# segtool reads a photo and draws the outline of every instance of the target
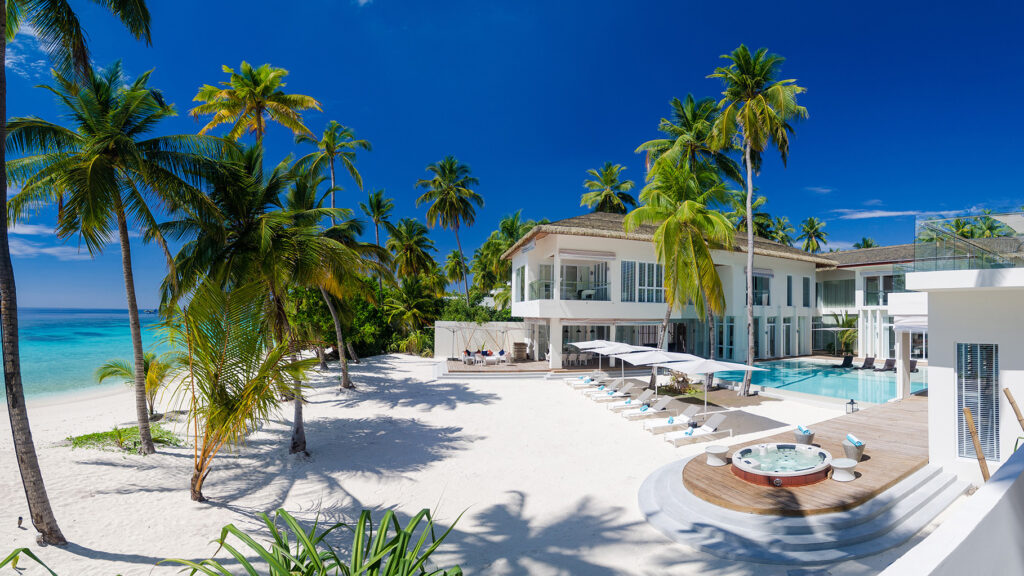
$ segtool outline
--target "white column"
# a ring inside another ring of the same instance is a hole
[[[911,393],[910,362],[911,334],[907,331],[896,332],[896,366],[897,382],[896,399],[902,399],[909,397]]]
[[[868,351],[868,326],[865,318],[866,313],[859,310],[857,311],[858,317],[858,356],[863,357],[869,356]]]
[[[563,345],[562,336],[562,328],[561,319],[557,318],[552,318],[549,322],[549,369],[558,369],[562,368],[562,349]]]

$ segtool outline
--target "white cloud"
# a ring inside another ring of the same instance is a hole
[[[832,211],[838,215],[839,219],[846,220],[854,220],[880,218],[890,218],[899,217],[918,216],[928,214],[927,212],[911,210],[898,211],[894,210],[862,209],[836,209]]]
[[[357,0],[357,3],[360,7],[365,6],[373,2],[373,0]]]
[[[817,194],[829,194],[835,190],[832,188],[817,186],[809,186],[804,189]]]
[[[870,199],[863,202],[864,207],[865,206],[879,206],[883,205],[883,201],[880,199]]]
[[[5,54],[5,66],[10,72],[27,79],[36,79],[44,76],[49,67],[45,53],[40,46],[36,32],[32,27],[23,25],[12,43],[8,45]]]
[[[16,223],[8,229],[9,234],[16,235],[46,236],[54,234],[54,229],[52,226],[40,224],[36,224]]]
[[[50,256],[64,261],[71,260],[87,260],[92,258],[87,251],[81,250],[68,246],[59,246],[45,245],[37,242],[33,242],[18,238],[10,238],[9,243],[10,251],[13,256],[25,258],[32,258],[42,255]]]
[[[842,241],[835,240],[827,242],[827,248],[831,249],[840,250],[848,250],[853,249],[854,242]]]

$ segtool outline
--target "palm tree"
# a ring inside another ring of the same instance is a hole
[[[837,332],[840,349],[835,352],[838,354],[852,354],[857,342],[857,333],[858,317],[845,312],[841,315],[834,313],[832,315],[835,327],[845,329]]]
[[[308,162],[314,171],[321,171],[326,167],[330,176],[330,182],[331,208],[335,208],[335,191],[339,190],[335,177],[335,161],[340,159],[348,172],[361,190],[363,186],[362,178],[355,165],[356,150],[360,149],[368,151],[372,149],[371,145],[368,141],[355,138],[354,132],[336,121],[332,120],[326,126],[320,139],[317,140],[309,134],[299,133],[296,137],[296,143],[307,143],[317,146],[317,151],[306,155],[298,161],[299,166]]]
[[[967,239],[975,238],[976,229],[972,220],[968,218],[955,218],[944,223],[943,227],[956,236]]]
[[[707,165],[697,164],[692,167],[663,162],[655,168],[652,178],[642,191],[640,198],[642,205],[628,214],[623,223],[625,231],[630,232],[646,224],[658,225],[653,240],[658,260],[664,267],[664,278],[667,309],[662,325],[662,348],[667,337],[669,320],[673,309],[692,304],[698,317],[703,319],[709,312],[720,314],[724,312],[725,298],[720,279],[711,256],[711,245],[731,248],[733,240],[732,226],[726,216],[708,206],[723,200],[726,190],[716,171]],[[652,387],[656,376],[656,370],[652,370]]]
[[[747,212],[744,192],[732,190],[727,193],[727,204],[731,210],[725,214],[733,224],[737,231],[747,231]],[[753,227],[755,237],[772,239],[774,222],[769,214],[758,209],[766,204],[767,200],[764,196],[758,196],[750,203],[753,211]]]
[[[646,161],[649,179],[656,163],[666,161],[677,165],[684,164],[693,167],[697,162],[716,167],[723,177],[738,183],[743,182],[738,164],[721,150],[714,149],[711,145],[711,134],[720,110],[718,104],[711,98],[695,100],[692,94],[688,94],[683,102],[676,98],[671,99],[672,119],[661,119],[659,130],[667,137],[646,142],[636,149],[636,153],[645,152],[647,156]]]
[[[444,267],[444,273],[447,280],[456,284],[462,282],[465,278],[469,271],[468,267],[464,259],[462,254],[453,249],[447,256]]]
[[[370,220],[373,223],[375,243],[378,247],[383,247],[380,240],[380,227],[383,226],[390,232],[393,228],[390,221],[390,215],[394,208],[394,204],[393,200],[385,196],[385,191],[382,189],[370,193],[366,203],[360,203],[359,206],[362,211]],[[382,279],[378,274],[378,291],[383,292]]]
[[[257,142],[262,142],[268,118],[297,134],[312,134],[304,124],[300,112],[309,109],[321,110],[320,102],[311,97],[297,94],[287,94],[281,90],[286,84],[283,80],[288,74],[287,70],[266,64],[255,68],[243,60],[239,73],[224,64],[222,71],[229,75],[229,81],[219,82],[220,86],[202,85],[193,100],[202,103],[191,110],[190,114],[195,118],[206,115],[213,115],[212,119],[199,131],[202,135],[222,124],[232,124],[226,138],[236,140],[249,131],[255,133]]]
[[[142,229],[161,245],[170,263],[170,255],[158,231],[151,203],[173,211],[182,203],[200,198],[176,172],[186,167],[195,170],[204,163],[204,154],[216,149],[219,140],[201,136],[148,136],[160,122],[176,114],[148,84],[149,71],[128,84],[118,62],[100,74],[91,71],[83,87],[58,72],[54,73],[55,86],[46,86],[68,110],[77,125],[72,130],[35,117],[10,119],[8,141],[14,151],[30,154],[7,163],[9,177],[22,190],[8,202],[12,220],[24,219],[27,212],[48,204],[58,205],[57,236],[62,239],[78,237],[92,255],[102,252],[116,229],[120,244],[135,365],[136,402],[141,454],[152,454],[155,450],[148,424],[143,343],[136,299],[130,240],[130,228]]]
[[[16,284],[10,255],[7,204],[0,201],[0,310],[0,327],[6,397],[15,453],[33,525],[44,543],[54,545],[66,544],[51,508],[36,455],[24,399],[23,385],[21,378]],[[5,42],[0,49],[0,60],[6,61],[6,45],[13,41],[22,26],[31,27],[42,46],[46,47],[50,62],[59,71],[65,73],[77,72],[83,76],[91,69],[91,60],[85,34],[75,13],[67,2],[40,3],[27,0],[7,0],[5,10],[0,11],[0,28],[5,29]],[[150,15],[144,0],[109,0],[102,5],[123,23],[135,38],[150,43]],[[0,70],[0,119],[6,119],[6,67]],[[0,145],[0,189],[8,190],[5,148]],[[0,143],[7,142],[6,126],[0,121]]]
[[[193,501],[205,501],[202,489],[216,455],[226,446],[235,446],[270,417],[279,407],[277,399],[282,392],[301,397],[297,384],[317,360],[312,359],[301,361],[287,360],[291,343],[273,339],[267,326],[265,288],[258,284],[246,284],[227,291],[214,282],[204,282],[192,293],[186,308],[175,313],[168,323],[171,342],[187,357],[185,377],[180,380],[179,394],[190,400],[189,415],[196,444],[190,493]]]
[[[583,186],[590,191],[582,195],[580,206],[585,206],[597,212],[624,214],[631,208],[636,206],[636,200],[627,192],[634,187],[634,182],[630,180],[620,180],[621,171],[625,169],[622,165],[605,162],[600,170],[591,169],[586,172],[592,177],[584,181]]]
[[[878,246],[876,242],[872,238],[868,237],[864,237],[858,242],[853,244],[853,248],[856,249],[873,248]]]
[[[501,259],[502,254],[506,251],[533,228],[538,225],[548,223],[547,218],[539,221],[521,219],[521,210],[506,216],[500,221],[497,229],[491,232],[488,238],[475,252],[471,267],[474,285],[479,293],[486,293],[496,289],[501,290],[507,286],[511,273],[511,261]]]
[[[775,218],[772,226],[771,239],[778,243],[788,246],[792,246],[793,241],[792,234],[795,230],[789,221],[787,217],[783,216]]]
[[[429,252],[436,251],[433,241],[429,238],[426,226],[414,219],[408,218],[403,218],[393,228],[385,246],[392,255],[396,274],[402,277],[413,277],[427,271],[432,267],[433,259]]]
[[[824,244],[828,244],[826,240],[828,233],[823,230],[825,223],[814,217],[809,217],[801,222],[801,234],[796,238],[803,241],[803,250],[812,253],[817,253],[821,251]]]
[[[708,78],[720,78],[724,84],[723,99],[718,103],[721,109],[713,130],[713,148],[718,149],[731,149],[738,136],[742,143],[746,173],[746,214],[753,214],[753,171],[760,166],[761,153],[770,145],[779,150],[784,166],[788,157],[791,120],[807,117],[806,109],[797,104],[796,96],[806,90],[791,80],[777,78],[784,59],[776,55],[769,55],[766,48],[759,49],[752,55],[745,45],[741,45],[730,54],[721,56],[731,61],[729,67],[718,67]],[[752,362],[754,351],[753,304],[753,234],[748,229],[746,250],[747,338],[747,359]],[[750,372],[745,372],[740,394],[749,395]]]
[[[987,238],[1011,236],[1014,235],[1013,230],[1001,222],[990,216],[991,210],[985,210],[982,216],[975,218],[973,234],[975,238]]]
[[[429,324],[433,319],[431,311],[433,300],[420,276],[413,276],[403,278],[398,288],[384,301],[385,309],[389,322],[397,326],[402,333],[407,335],[417,331]]]
[[[174,377],[183,364],[177,354],[166,353],[159,356],[151,351],[147,351],[144,356],[144,367],[146,379],[146,390],[150,419],[155,415],[155,404],[157,395]],[[135,383],[134,363],[120,358],[106,362],[96,370],[96,378],[99,383],[109,379],[120,380],[133,387]]]
[[[458,234],[461,225],[470,226],[475,222],[475,205],[482,208],[484,204],[483,198],[469,187],[479,184],[479,180],[472,176],[469,166],[461,163],[453,156],[449,155],[439,162],[429,165],[426,170],[432,174],[432,178],[418,180],[415,186],[426,190],[416,201],[417,207],[425,203],[430,203],[426,216],[427,224],[432,227],[439,224],[444,228],[453,230],[460,255],[464,256]],[[469,305],[469,293],[468,278],[464,279],[466,301]]]

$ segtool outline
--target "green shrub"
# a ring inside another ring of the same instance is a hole
[[[122,428],[115,426],[113,430],[68,437],[73,449],[86,448],[105,450],[124,451],[132,449],[140,440],[137,426]],[[169,446],[183,446],[183,441],[172,432],[157,424],[151,424],[151,432],[154,443]]]

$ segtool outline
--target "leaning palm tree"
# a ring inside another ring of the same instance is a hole
[[[314,171],[319,172],[326,169],[330,177],[330,194],[331,200],[330,207],[335,209],[335,192],[339,189],[336,182],[335,165],[336,161],[340,159],[348,172],[359,188],[363,187],[362,178],[355,165],[356,150],[360,149],[368,151],[372,148],[368,141],[356,138],[352,129],[342,125],[332,119],[325,128],[319,140],[309,134],[301,133],[296,136],[296,143],[305,143],[315,145],[318,150],[301,158],[297,164],[302,165],[308,163]]]
[[[417,206],[426,203],[430,204],[426,216],[427,224],[432,227],[438,225],[453,230],[460,255],[464,256],[458,234],[461,225],[470,226],[475,222],[475,206],[483,208],[483,198],[469,187],[479,184],[478,180],[472,176],[469,166],[461,163],[453,156],[447,156],[441,161],[428,166],[427,171],[432,174],[432,178],[418,180],[416,186],[426,190],[416,201]],[[466,303],[469,304],[469,293],[468,278],[464,278]]]
[[[809,217],[801,223],[801,234],[796,238],[803,241],[803,250],[812,253],[817,253],[821,251],[824,244],[827,244],[827,240],[828,233],[824,231],[825,223],[814,217]]]
[[[225,447],[236,446],[271,416],[279,407],[277,399],[282,392],[301,398],[301,393],[296,384],[317,360],[289,360],[289,342],[274,341],[268,328],[264,287],[258,284],[245,284],[227,291],[215,282],[203,282],[190,296],[187,307],[175,313],[168,322],[170,341],[187,359],[185,372],[178,389],[179,395],[189,401],[189,417],[196,445],[190,488],[192,501],[204,501],[203,486],[217,454]]]
[[[586,172],[592,177],[584,181],[583,186],[590,191],[582,195],[580,205],[590,208],[597,212],[624,214],[631,208],[636,206],[636,200],[627,192],[635,186],[633,180],[620,180],[621,172],[626,169],[622,165],[606,162],[599,170],[591,169]]]
[[[175,376],[182,364],[181,359],[177,353],[166,353],[158,356],[155,352],[147,351],[144,356],[144,367],[146,378],[146,391],[150,418],[155,417],[155,408],[156,398],[160,391],[164,389]],[[95,376],[99,383],[112,379],[119,380],[134,387],[135,379],[134,363],[123,359],[114,359],[105,363],[97,369]]]
[[[745,45],[740,45],[735,51],[721,57],[732,61],[728,67],[719,67],[708,77],[721,79],[724,84],[723,97],[719,103],[721,110],[713,128],[712,141],[714,149],[732,149],[738,139],[741,143],[746,171],[746,214],[753,214],[753,172],[760,167],[761,154],[771,145],[779,150],[784,165],[788,157],[791,123],[794,119],[805,118],[808,111],[797,103],[797,95],[806,90],[789,79],[777,79],[784,59],[777,55],[769,54],[765,48],[758,49],[753,55]],[[747,335],[747,360],[752,362],[754,351],[753,300],[753,255],[754,235],[748,226],[746,253]],[[751,372],[745,372],[740,394],[749,395]]]
[[[623,224],[625,231],[631,232],[646,224],[658,225],[653,240],[658,260],[664,267],[664,278],[667,309],[662,325],[662,348],[667,338],[669,321],[674,308],[692,304],[699,319],[710,313],[720,314],[724,312],[725,300],[722,284],[711,255],[712,246],[731,248],[733,241],[733,229],[728,219],[710,206],[723,200],[726,190],[715,169],[703,164],[695,164],[692,171],[689,166],[662,162],[654,171],[653,177],[641,192],[640,198],[642,205],[626,215]],[[651,382],[652,387],[657,373],[654,369]]]
[[[774,218],[771,231],[771,239],[776,242],[788,246],[792,246],[793,240],[792,234],[796,231],[790,223],[787,217],[782,216]]]
[[[54,85],[45,87],[58,96],[76,125],[70,129],[35,117],[14,118],[9,121],[8,143],[16,152],[29,154],[7,163],[8,176],[22,190],[8,201],[11,221],[26,219],[28,213],[47,205],[57,205],[57,237],[63,239],[78,237],[92,256],[102,252],[116,232],[120,245],[135,365],[136,401],[141,453],[149,454],[155,451],[148,424],[142,333],[137,307],[130,241],[131,229],[142,229],[161,245],[170,263],[170,255],[157,229],[156,216],[150,205],[173,211],[186,202],[199,202],[203,198],[177,173],[183,169],[198,170],[205,162],[205,155],[217,149],[220,140],[202,136],[151,136],[151,132],[164,120],[175,115],[174,107],[165,103],[157,91],[148,86],[149,71],[128,84],[119,62],[101,73],[89,72],[88,80],[81,87],[71,78],[54,71]]]
[[[256,68],[243,61],[238,72],[225,65],[221,69],[229,75],[229,80],[220,82],[218,86],[202,85],[193,100],[202,103],[191,110],[190,114],[195,118],[212,114],[212,118],[199,132],[203,135],[221,124],[232,124],[226,138],[236,140],[246,133],[253,132],[258,142],[262,142],[268,118],[297,134],[313,135],[303,123],[301,111],[313,109],[321,110],[320,102],[309,96],[285,93],[282,89],[286,84],[283,80],[288,74],[287,70],[266,64]]]
[[[636,153],[645,152],[649,179],[656,163],[661,162],[691,166],[700,163],[716,167],[722,177],[741,184],[743,181],[738,164],[722,150],[713,148],[711,144],[712,131],[720,110],[719,105],[711,98],[695,100],[691,93],[682,101],[674,97],[671,102],[672,112],[672,119],[662,119],[658,128],[666,137],[646,142],[636,149]]]
[[[433,261],[430,252],[435,251],[434,243],[428,236],[427,228],[420,222],[414,219],[403,218],[393,228],[385,246],[392,256],[396,275],[402,277],[409,277],[416,276],[431,269]]]
[[[0,203],[0,308],[3,312],[0,316],[0,344],[4,361],[4,379],[13,443],[32,522],[44,543],[55,545],[67,544],[52,512],[36,455],[24,399],[23,385],[21,378],[16,285],[10,253],[8,233],[7,203]],[[5,29],[5,42],[0,49],[0,60],[6,61],[6,45],[13,41],[22,26],[31,28],[45,50],[52,65],[62,73],[76,72],[83,77],[92,67],[85,32],[68,2],[36,2],[28,0],[7,0],[5,10],[0,11],[0,28]],[[145,0],[108,0],[101,5],[121,21],[135,38],[150,43],[150,16]],[[0,119],[6,119],[6,67],[0,69]],[[0,189],[8,190],[5,148],[0,145]],[[0,127],[0,143],[6,140],[6,127]]]

